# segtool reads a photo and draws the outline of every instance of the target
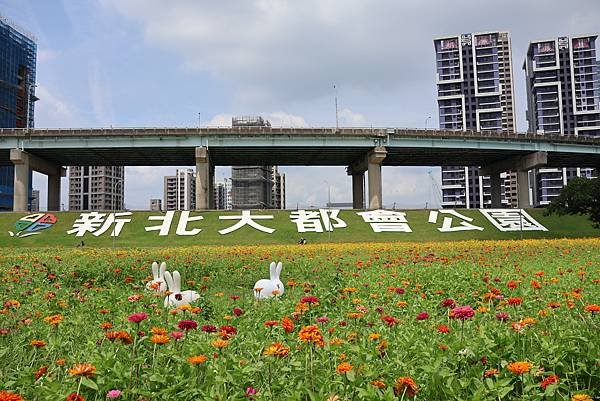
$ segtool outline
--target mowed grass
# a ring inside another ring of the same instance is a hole
[[[86,400],[105,400],[109,390],[119,389],[123,401],[156,400],[409,400],[414,389],[418,400],[572,400],[591,400],[599,395],[600,313],[594,312],[600,303],[600,239],[334,244],[138,248],[118,249],[47,249],[1,248],[0,253],[0,291],[3,303],[0,320],[0,389],[22,395],[26,400],[62,400],[76,391]],[[164,294],[151,294],[144,289],[152,261],[166,261],[168,268],[182,272],[184,290],[193,289],[201,295],[192,312],[163,307]],[[255,280],[267,278],[270,261],[282,261],[285,292],[280,299],[257,302],[252,295]],[[179,340],[170,337],[165,344],[155,342],[154,333],[181,331],[181,320],[192,320],[198,324]],[[472,306],[475,316],[464,321],[451,318],[448,304]],[[318,330],[322,343],[307,342],[302,330],[312,326]],[[85,378],[69,370],[82,363],[91,365],[96,371]],[[142,312],[148,315],[139,325],[128,321],[129,314]],[[126,332],[132,343],[112,339],[108,332]],[[510,368],[517,361],[528,367],[521,375]],[[192,356],[207,357],[197,366],[189,362]],[[286,318],[294,323],[289,333],[282,325]],[[59,315],[61,320],[54,326],[48,318]],[[407,387],[410,378],[416,388]]]
[[[225,236],[217,232],[234,224],[234,220],[219,220],[219,216],[238,214],[241,212],[193,212],[192,216],[201,215],[205,218],[201,221],[190,223],[187,228],[201,228],[199,235],[184,237],[175,235],[179,215],[177,211],[168,236],[159,237],[157,232],[146,232],[144,228],[159,224],[148,220],[148,216],[158,214],[149,212],[134,212],[131,222],[125,225],[119,237],[115,238],[109,236],[110,231],[98,237],[88,233],[81,238],[66,234],[80,213],[70,212],[56,213],[58,220],[54,227],[43,231],[39,234],[24,238],[11,238],[7,232],[15,230],[14,225],[17,220],[27,214],[4,213],[0,215],[0,247],[73,247],[84,241],[86,246],[101,247],[159,247],[205,245],[228,245],[295,244],[302,236],[310,243],[332,243],[422,241],[446,241],[480,239],[496,240],[501,239],[563,238],[594,237],[600,235],[600,230],[594,229],[590,221],[584,216],[544,216],[543,210],[527,210],[532,216],[548,228],[548,232],[536,232],[530,231],[505,233],[498,230],[477,210],[458,210],[463,214],[474,219],[474,224],[483,227],[485,231],[463,231],[443,234],[436,229],[441,226],[441,217],[438,224],[428,223],[429,210],[407,210],[407,219],[413,233],[375,233],[371,228],[355,211],[346,210],[340,211],[340,216],[347,224],[348,228],[334,228],[332,232],[314,233],[298,233],[296,226],[290,219],[290,211],[252,211],[253,215],[274,215],[273,220],[256,220],[262,225],[276,229],[271,235],[246,226]],[[461,223],[457,218],[455,225]]]

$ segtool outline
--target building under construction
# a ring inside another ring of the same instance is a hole
[[[232,166],[232,209],[285,209],[285,175],[279,174],[277,166]],[[259,116],[232,117],[232,127],[270,127],[270,122]]]

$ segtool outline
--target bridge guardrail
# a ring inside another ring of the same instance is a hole
[[[168,136],[211,135],[241,135],[245,136],[282,135],[324,136],[335,135],[354,137],[355,136],[363,136],[378,138],[384,138],[389,136],[430,138],[465,138],[518,140],[589,144],[600,144],[600,137],[595,137],[549,134],[525,133],[500,133],[493,131],[460,131],[433,129],[409,128],[382,128],[348,127],[341,128],[329,127],[301,127],[295,128],[273,127],[131,127],[111,128],[70,128],[66,129],[56,128],[38,128],[34,129],[14,128],[0,128],[0,137],[6,136],[32,138],[55,137],[94,136],[154,136],[163,135]]]

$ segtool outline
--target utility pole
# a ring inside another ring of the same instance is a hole
[[[335,83],[333,87],[335,91],[335,108],[336,126],[336,132],[339,128],[339,122],[338,103],[338,93]]]

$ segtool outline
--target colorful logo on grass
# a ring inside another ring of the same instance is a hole
[[[21,238],[33,235],[40,234],[40,231],[50,228],[57,222],[57,218],[53,214],[43,213],[36,213],[21,218],[15,223],[16,233],[9,231],[9,235],[12,237],[19,237]]]

